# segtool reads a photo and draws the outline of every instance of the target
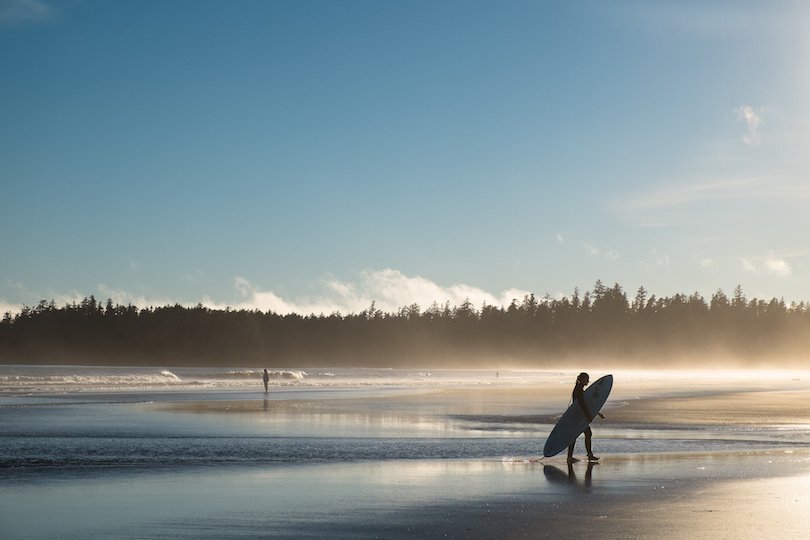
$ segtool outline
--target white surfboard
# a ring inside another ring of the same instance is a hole
[[[579,435],[583,433],[590,423],[578,403],[572,403],[556,423],[545,444],[544,451],[544,457],[551,457],[561,452],[573,443]],[[613,380],[613,375],[607,375],[595,381],[584,389],[585,402],[590,413],[595,417],[600,411],[607,399],[612,388]]]

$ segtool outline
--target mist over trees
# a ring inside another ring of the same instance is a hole
[[[435,303],[425,307],[413,304],[388,314],[372,306],[359,313],[303,316],[270,312],[173,306],[143,308],[98,301],[93,297],[59,307],[45,300],[14,315],[7,312],[0,323],[0,363],[121,365],[274,366],[374,366],[489,367],[493,366],[556,367],[604,364],[629,367],[666,368],[694,364],[709,367],[716,361],[740,366],[761,366],[807,367],[810,356],[810,313],[806,302],[786,304],[783,300],[747,299],[739,285],[729,297],[721,289],[707,299],[697,293],[658,298],[641,287],[631,296],[618,284],[608,287],[598,280],[592,290],[561,298],[526,296],[505,307],[485,305],[478,307],[467,301],[457,306]]]

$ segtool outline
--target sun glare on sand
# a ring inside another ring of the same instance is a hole
[[[772,381],[779,380],[798,380],[810,377],[810,370],[765,368],[761,369],[736,369],[732,368],[724,369],[698,369],[649,370],[617,370],[613,374],[620,374],[629,379],[656,379],[660,380],[673,379],[689,379],[710,381],[731,380]]]

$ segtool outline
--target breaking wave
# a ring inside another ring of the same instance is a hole
[[[128,387],[165,386],[183,384],[182,380],[170,370],[162,370],[156,373],[142,374],[100,375],[88,375],[72,374],[35,376],[37,375],[10,375],[0,376],[0,388],[14,385],[44,387]]]
[[[237,380],[251,379],[261,380],[263,372],[260,370],[235,370],[226,372],[206,374],[212,379]],[[270,379],[295,380],[302,380],[308,375],[305,371],[289,370],[276,370],[272,371],[268,371]]]

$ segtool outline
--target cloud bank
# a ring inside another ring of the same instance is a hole
[[[461,283],[443,286],[421,276],[409,276],[396,269],[362,271],[356,281],[343,281],[332,278],[320,280],[318,292],[310,296],[284,297],[276,292],[259,286],[242,277],[234,278],[234,301],[223,301],[214,299],[207,295],[198,301],[182,302],[166,297],[150,297],[112,288],[102,284],[98,285],[95,295],[101,301],[111,299],[114,303],[124,305],[130,304],[141,308],[180,304],[190,308],[199,304],[212,309],[222,309],[271,311],[284,315],[294,313],[303,315],[339,313],[343,314],[358,313],[370,307],[373,301],[376,308],[386,312],[394,312],[409,305],[418,304],[423,311],[435,302],[440,305],[448,302],[452,306],[457,306],[468,300],[478,309],[484,304],[495,306],[508,306],[514,298],[519,301],[531,292],[513,288],[494,294],[480,288]],[[72,292],[48,297],[53,298],[57,306],[81,302],[86,295]],[[0,300],[0,316],[7,312],[14,314],[19,313],[22,305]],[[36,305],[41,297],[25,289],[23,297],[31,299],[29,305]]]
[[[366,309],[374,302],[376,308],[388,312],[396,312],[399,308],[417,303],[423,310],[435,302],[442,305],[448,301],[452,307],[469,300],[474,306],[489,305],[506,306],[514,299],[520,300],[530,292],[513,288],[494,294],[473,286],[462,284],[443,286],[421,276],[408,276],[395,269],[361,271],[358,282],[348,282],[335,279],[324,279],[321,283],[321,292],[311,297],[285,298],[270,290],[264,290],[241,277],[235,279],[234,285],[241,299],[234,304],[228,304],[205,298],[202,304],[214,309],[226,308],[271,311],[281,314],[297,313],[302,314],[357,313]]]

